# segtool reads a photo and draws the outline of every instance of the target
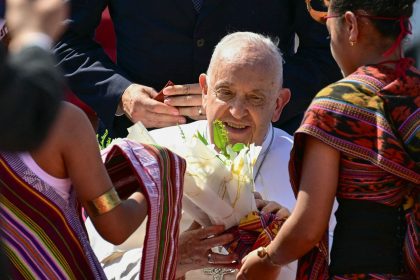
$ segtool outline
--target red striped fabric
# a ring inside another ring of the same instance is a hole
[[[178,246],[179,222],[181,217],[183,182],[186,165],[185,160],[165,148],[157,146],[141,145],[128,140],[124,140],[119,143],[103,151],[103,159],[111,179],[119,194],[124,197],[129,196],[132,192],[140,190],[145,196],[148,202],[148,217],[145,240],[143,250],[141,265],[140,279],[175,279]]]

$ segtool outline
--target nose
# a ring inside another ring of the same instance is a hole
[[[240,119],[244,117],[248,114],[248,110],[247,108],[246,101],[240,98],[236,98],[229,104],[230,108],[229,109],[232,116],[238,119]]]

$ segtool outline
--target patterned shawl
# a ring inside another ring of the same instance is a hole
[[[157,146],[141,145],[128,140],[123,140],[104,150],[102,154],[103,160],[113,183],[121,197],[125,198],[135,191],[140,190],[145,196],[148,202],[148,218],[140,271],[140,279],[166,280],[175,279],[177,260],[179,225],[182,212],[182,194],[183,180],[186,166],[185,160],[165,148]]]
[[[336,197],[352,199],[368,200],[391,206],[399,206],[409,201],[406,212],[407,232],[404,243],[405,264],[412,275],[420,275],[420,234],[420,164],[420,73],[413,67],[407,68],[405,77],[398,77],[393,70],[383,65],[362,67],[346,78],[325,88],[317,94],[307,111],[300,127],[297,131],[289,165],[292,185],[296,194],[299,188],[299,180],[301,172],[302,154],[305,135],[310,135],[341,151],[340,174]],[[324,240],[307,255],[300,259],[297,279],[328,279],[328,246]]]

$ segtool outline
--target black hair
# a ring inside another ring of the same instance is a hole
[[[413,5],[416,0],[330,0],[330,9],[336,14],[341,15],[348,11],[356,12],[361,10],[366,11],[368,15],[382,17],[398,18],[403,17],[409,18],[413,12]],[[386,37],[396,38],[401,33],[400,20],[392,20],[370,19],[380,34]],[[407,19],[404,23],[408,29],[408,23]]]

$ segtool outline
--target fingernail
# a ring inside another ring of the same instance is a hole
[[[186,119],[184,118],[180,118],[178,121],[178,123],[183,124],[187,123],[186,122]]]

